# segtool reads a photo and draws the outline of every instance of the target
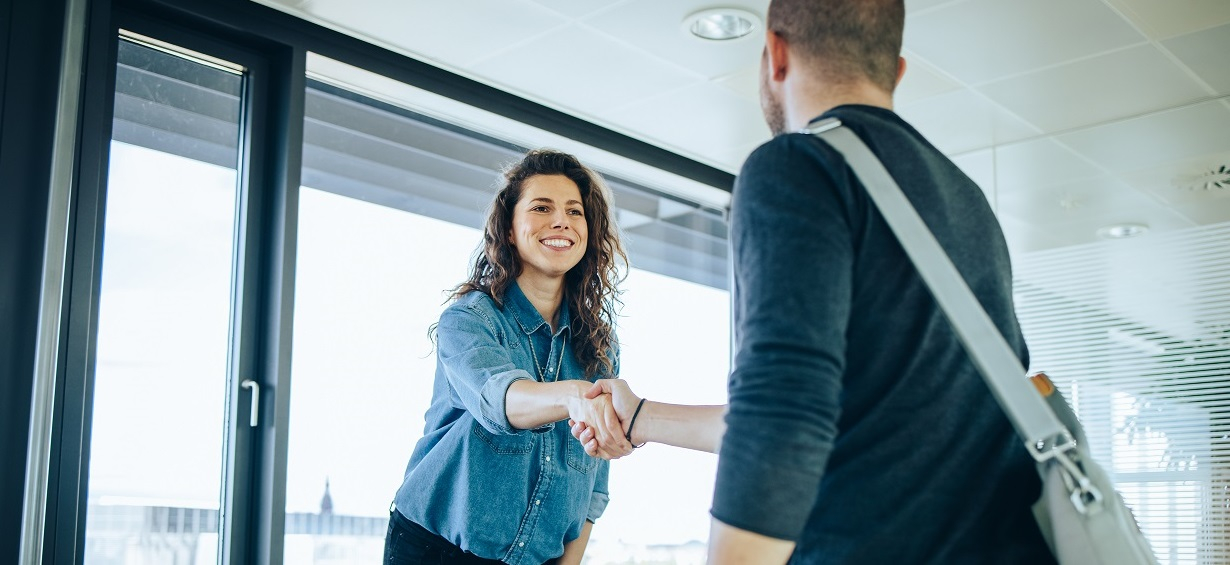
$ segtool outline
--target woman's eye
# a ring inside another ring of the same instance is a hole
[[[530,209],[533,211],[545,211],[547,210],[546,206],[540,205],[541,206],[536,206]]]
[[[574,209],[569,212],[571,215],[582,216],[583,212],[579,210]]]

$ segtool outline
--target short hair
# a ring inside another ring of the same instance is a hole
[[[806,64],[810,64],[830,78],[838,81],[864,77],[891,93],[895,87],[904,26],[904,0],[771,0],[767,17],[767,30],[783,37],[795,53],[803,56]]]

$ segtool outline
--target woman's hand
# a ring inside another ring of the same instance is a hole
[[[613,402],[613,397],[609,394],[592,394],[592,388],[568,403],[569,421],[570,425],[577,423],[587,428],[592,445],[585,445],[585,450],[590,456],[608,459],[615,459],[631,453],[633,447],[624,436],[623,426]]]
[[[584,395],[588,398],[598,398],[609,395],[613,407],[621,423],[621,438],[625,446],[610,446],[604,443],[603,436],[583,421],[570,420],[572,434],[580,441],[589,455],[609,459],[621,457],[632,452],[632,444],[626,440],[627,428],[641,399],[635,395],[625,381],[618,379],[598,379]],[[609,456],[612,452],[617,453],[615,457]]]

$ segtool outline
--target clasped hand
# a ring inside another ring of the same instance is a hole
[[[584,395],[591,402],[585,403],[590,409],[574,413],[571,409],[569,423],[572,433],[582,444],[588,455],[609,460],[619,458],[631,453],[634,447],[627,437],[628,427],[640,400],[631,390],[625,381],[618,379],[598,379]]]

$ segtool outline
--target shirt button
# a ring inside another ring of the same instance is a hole
[[[540,500],[535,500],[535,506],[540,505]]]
[[[551,461],[551,457],[550,456],[546,456],[546,458],[545,458],[547,462],[549,462]]]
[[[523,547],[525,545],[524,542],[519,542],[518,545],[518,547]]]

